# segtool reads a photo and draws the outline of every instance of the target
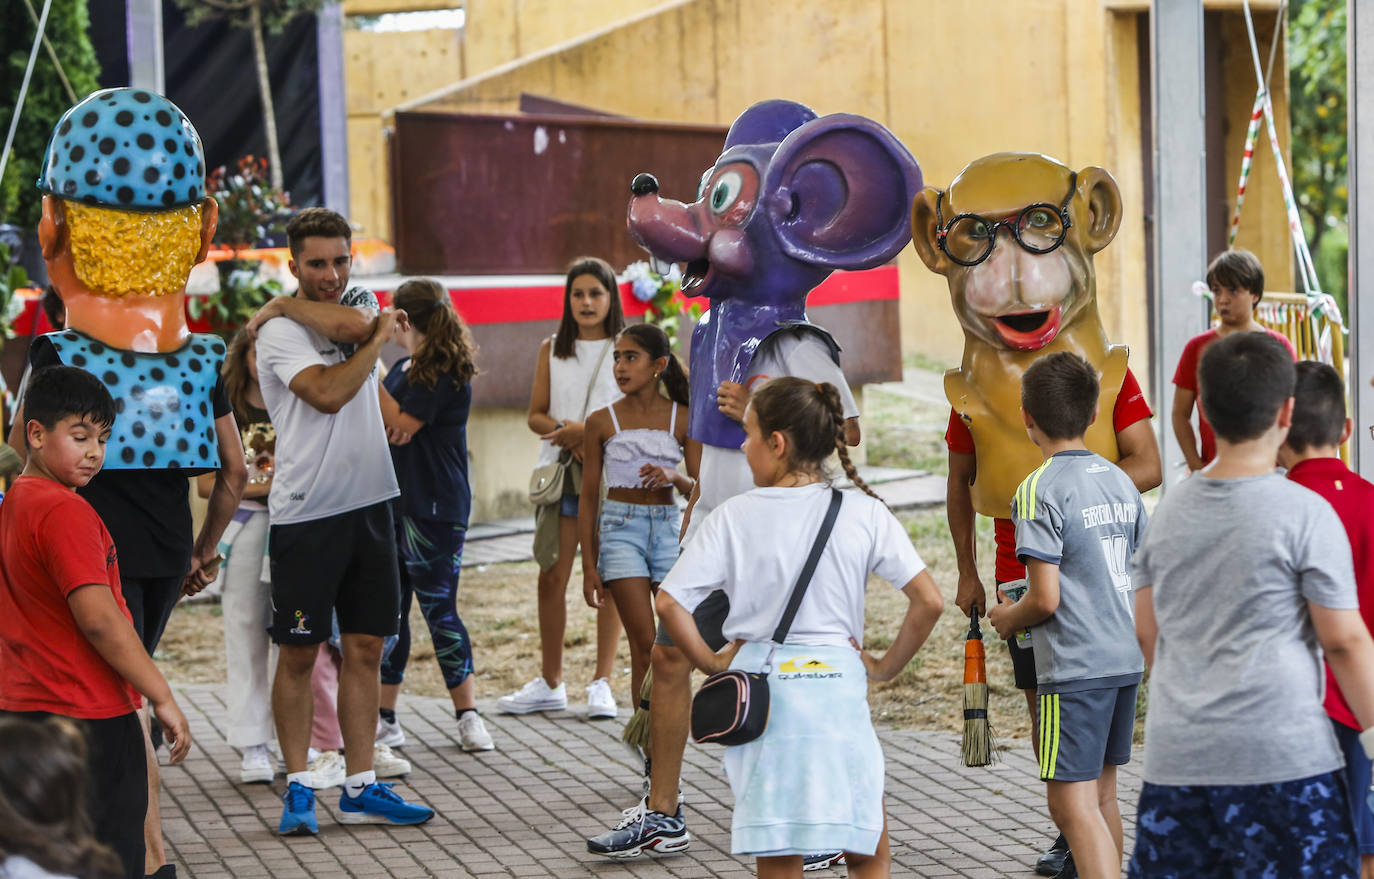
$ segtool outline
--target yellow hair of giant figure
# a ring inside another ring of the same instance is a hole
[[[185,343],[189,335],[184,316],[184,290],[191,268],[205,258],[218,218],[217,204],[205,195],[203,149],[195,129],[177,107],[162,96],[139,89],[113,89],[94,93],[67,111],[52,132],[37,187],[45,194],[38,236],[51,281],[66,305],[67,326],[116,349],[149,353],[175,351]]]
[[[1035,153],[998,153],[974,161],[962,170],[946,191],[927,187],[913,201],[913,243],[927,267],[948,279],[952,303],[966,338],[961,366],[945,374],[947,399],[974,436],[977,474],[971,488],[975,511],[989,517],[1006,518],[1017,486],[1043,459],[1028,437],[1020,413],[1020,378],[1028,365],[1043,354],[1067,350],[1082,356],[1100,372],[1099,416],[1085,436],[1088,447],[1114,462],[1120,457],[1111,415],[1127,369],[1127,348],[1109,344],[1099,316],[1092,256],[1112,241],[1121,220],[1121,194],[1109,172],[1092,166],[1076,172],[1055,160]]]

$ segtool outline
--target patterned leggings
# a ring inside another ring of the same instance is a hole
[[[417,598],[431,634],[437,659],[447,687],[451,689],[463,683],[474,670],[472,647],[467,630],[457,612],[456,600],[466,528],[458,523],[418,519],[402,515],[395,520],[402,599],[398,641],[381,666],[381,683],[398,685],[402,682],[410,651],[409,615],[412,591]]]

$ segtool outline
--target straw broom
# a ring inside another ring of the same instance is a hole
[[[971,767],[985,766],[991,763],[992,737],[988,715],[988,688],[986,674],[985,652],[979,621],[979,607],[973,606],[970,615],[970,626],[964,648],[965,661],[963,703],[964,724],[962,746],[962,757],[964,765]]]
[[[643,752],[647,752],[649,745],[649,718],[650,700],[653,678],[652,668],[648,668],[646,672],[640,689],[638,706],[626,725],[622,734],[622,740],[632,747],[639,749]]]

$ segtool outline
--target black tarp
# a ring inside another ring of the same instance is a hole
[[[191,118],[204,143],[208,168],[231,165],[244,155],[267,156],[267,151],[250,32],[215,21],[192,28],[186,25],[184,13],[170,0],[163,0],[164,55],[166,94]],[[285,186],[294,205],[302,207],[321,203],[322,191],[316,24],[314,15],[300,16],[279,34],[265,37]],[[90,3],[91,39],[102,67],[101,87],[129,85],[125,0],[100,0]]]

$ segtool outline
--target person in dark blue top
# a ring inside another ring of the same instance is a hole
[[[457,612],[456,599],[462,551],[471,507],[466,431],[471,402],[471,380],[477,371],[473,358],[475,349],[467,328],[452,306],[447,290],[430,279],[405,281],[395,292],[394,305],[408,314],[411,326],[396,336],[412,355],[398,362],[385,378],[381,404],[401,495],[394,503],[402,597],[399,640],[382,665],[378,740],[393,747],[405,742],[394,712],[410,648],[408,618],[412,591],[418,599],[433,639],[435,652],[458,718],[460,746],[466,751],[492,750],[493,743],[475,706],[473,653],[468,633]]]

